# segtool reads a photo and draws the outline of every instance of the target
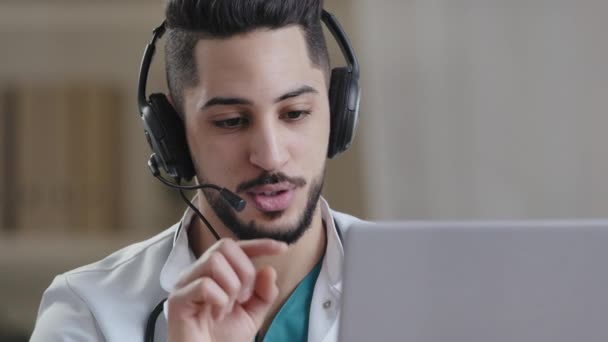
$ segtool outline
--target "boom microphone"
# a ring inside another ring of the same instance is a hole
[[[160,180],[164,184],[172,188],[180,190],[192,190],[203,189],[207,188],[217,190],[222,198],[234,209],[239,212],[243,210],[246,206],[246,202],[240,197],[234,193],[225,188],[210,183],[206,183],[197,185],[189,186],[183,186],[169,181],[164,178],[160,175],[160,172],[156,158],[156,156],[153,152],[148,161],[148,166],[153,176]]]

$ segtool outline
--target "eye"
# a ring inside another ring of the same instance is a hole
[[[309,111],[305,111],[302,110],[298,111],[294,111],[286,112],[286,113],[282,115],[282,118],[289,121],[297,121],[303,119],[305,116],[310,114],[310,112]]]
[[[236,117],[232,118],[229,118],[229,119],[213,121],[213,123],[216,127],[230,129],[238,128],[244,126],[248,124],[248,119],[243,117]]]

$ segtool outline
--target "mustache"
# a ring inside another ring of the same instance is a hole
[[[300,177],[290,177],[285,174],[281,172],[275,173],[264,172],[259,176],[254,179],[244,182],[238,185],[236,191],[238,193],[244,192],[254,187],[261,185],[276,184],[274,183],[288,182],[298,187],[303,187],[306,183],[305,179]]]

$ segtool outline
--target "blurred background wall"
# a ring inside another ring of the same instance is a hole
[[[366,1],[354,2],[355,33],[363,66],[362,154],[369,214],[374,218],[417,218],[428,219],[479,218],[556,218],[608,216],[608,158],[605,152],[607,146],[608,42],[603,36],[607,29],[608,2],[589,0],[476,0]]]
[[[333,207],[372,219],[403,219],[566,218],[608,216],[608,157],[604,151],[608,144],[606,107],[608,96],[608,41],[602,37],[607,30],[607,2],[587,0],[419,0],[326,0],[326,7],[336,14],[350,36],[361,62],[363,92],[360,124],[356,142],[348,152],[329,162],[325,193]],[[135,88],[141,55],[153,29],[162,19],[162,1],[1,0],[0,9],[0,221],[0,341],[26,339],[33,325],[40,296],[55,274],[95,260],[120,247],[154,234],[176,221],[185,207],[174,193],[158,184],[148,173],[145,163],[149,154],[135,104]],[[148,91],[165,91],[162,54],[157,54]],[[344,64],[333,42],[329,39],[334,64]]]

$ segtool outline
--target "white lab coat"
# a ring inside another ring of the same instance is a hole
[[[182,225],[187,228],[193,216],[188,210],[180,223],[145,241],[128,246],[95,263],[87,265],[57,276],[43,295],[35,327],[30,342],[75,341],[101,341],[132,342],[143,341],[146,321],[154,307],[170,293],[181,271],[196,260],[188,245],[186,229],[178,229]],[[343,256],[343,248],[334,223],[334,218],[341,232],[345,232],[351,224],[359,220],[351,216],[330,210],[325,200],[321,199],[322,216],[327,228],[327,247],[321,270],[316,283],[311,304],[308,341],[330,342],[337,341],[342,279],[341,268]],[[166,309],[157,319],[155,341],[166,341]]]

